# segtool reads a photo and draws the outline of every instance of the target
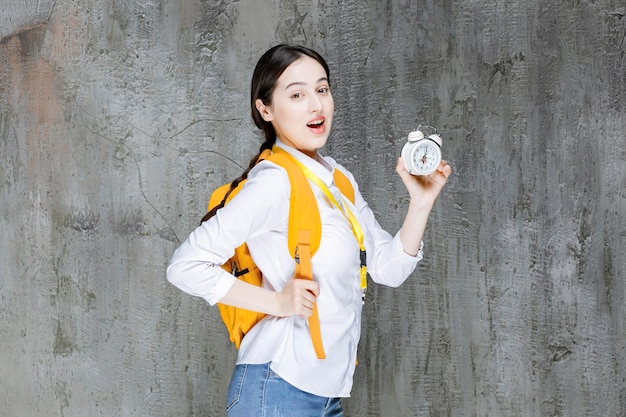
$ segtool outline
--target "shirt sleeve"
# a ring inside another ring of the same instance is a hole
[[[290,183],[284,169],[268,161],[263,161],[250,171],[247,181],[239,193],[213,217],[196,228],[174,253],[167,269],[167,280],[186,293],[203,298],[212,305],[218,302],[234,285],[236,278],[224,270],[220,266],[232,256],[236,247],[249,239],[275,229],[280,226],[280,220],[288,217]]]

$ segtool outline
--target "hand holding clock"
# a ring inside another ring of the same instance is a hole
[[[413,175],[408,172],[404,164],[403,158],[399,157],[396,170],[406,187],[411,198],[427,206],[432,206],[452,172],[451,166],[444,160],[440,161],[439,166],[430,175]]]
[[[441,139],[437,134],[432,134],[427,137],[418,129],[417,133],[412,131],[402,151],[402,156],[398,158],[396,170],[408,190],[410,198],[406,216],[399,232],[404,251],[411,256],[416,256],[419,252],[429,214],[437,198],[452,172],[451,166],[441,158]]]

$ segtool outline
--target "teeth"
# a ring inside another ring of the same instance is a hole
[[[321,121],[313,122],[309,123],[310,126],[319,126],[323,124],[323,120],[319,120]]]

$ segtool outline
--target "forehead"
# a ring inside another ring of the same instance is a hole
[[[326,72],[320,63],[311,57],[303,56],[295,61],[286,68],[279,78],[277,84],[285,88],[293,84],[316,84],[322,80],[326,80],[327,76]]]

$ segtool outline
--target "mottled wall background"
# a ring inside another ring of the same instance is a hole
[[[366,308],[353,397],[343,403],[349,416],[626,416],[626,110],[626,5],[623,0],[306,1],[106,0],[0,0],[0,416],[221,416],[234,356],[216,310],[168,285],[164,270],[172,252],[198,222],[211,189],[239,174],[261,142],[248,114],[248,87],[253,65],[264,50],[278,42],[301,43],[319,50],[331,64],[337,113],[328,152],[353,171],[382,225],[394,233],[401,223],[408,198],[393,169],[405,135],[423,121],[437,126],[444,139],[444,154],[456,170],[432,215],[426,237],[426,257],[410,280],[399,289],[373,288]]]

